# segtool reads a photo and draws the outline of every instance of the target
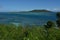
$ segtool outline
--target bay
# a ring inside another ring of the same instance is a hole
[[[55,22],[56,20],[56,13],[54,12],[0,12],[0,24],[4,24],[13,23],[18,23],[24,25],[28,24],[33,25],[33,24],[36,25],[42,25],[46,24],[47,21],[51,21]]]

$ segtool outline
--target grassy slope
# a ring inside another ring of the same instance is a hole
[[[47,40],[45,39],[52,40],[60,40],[60,30],[59,29],[51,28],[47,31],[49,31],[49,35],[47,39],[46,35],[47,35],[45,31],[44,27],[39,27],[35,26],[29,27],[30,26],[22,27],[21,25],[17,27],[15,25],[9,24],[11,25],[0,25],[0,40],[22,40],[26,39],[33,40]],[[28,32],[27,34],[27,38],[26,36],[26,33],[24,32]]]

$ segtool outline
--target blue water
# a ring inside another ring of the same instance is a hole
[[[38,25],[42,25],[46,23],[48,21],[54,21],[55,23],[56,19],[56,13],[50,12],[19,12],[21,13],[17,12],[16,13],[8,12],[0,12],[0,22],[1,24],[14,23],[19,23],[23,25],[26,24],[31,24],[32,25],[33,24]]]

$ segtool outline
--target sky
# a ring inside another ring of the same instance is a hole
[[[0,12],[5,12],[18,11],[27,11],[35,9],[41,9],[39,10],[44,9],[55,11],[60,11],[60,0],[0,0]]]

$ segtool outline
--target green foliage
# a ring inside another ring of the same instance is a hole
[[[57,15],[57,22],[56,20],[57,27],[59,27],[60,29],[60,12],[57,12],[56,17]]]
[[[48,30],[52,27],[54,23],[52,21],[48,21],[46,25],[44,25],[46,33],[46,40],[50,39],[48,38],[49,36],[49,31]]]
[[[32,40],[46,40],[46,35],[45,28],[44,27],[34,26],[30,26],[32,27],[28,26],[22,27],[21,25],[17,26],[16,26],[12,24],[7,25],[3,24],[0,24],[0,40],[29,40],[27,39]],[[48,30],[49,32],[48,40],[60,40],[60,30],[53,27]],[[26,35],[27,35],[27,36],[26,37]]]
[[[56,16],[58,17],[56,18],[60,18],[60,12],[57,12]]]
[[[54,24],[52,21],[48,21],[46,25],[43,26],[46,28],[51,28]]]

